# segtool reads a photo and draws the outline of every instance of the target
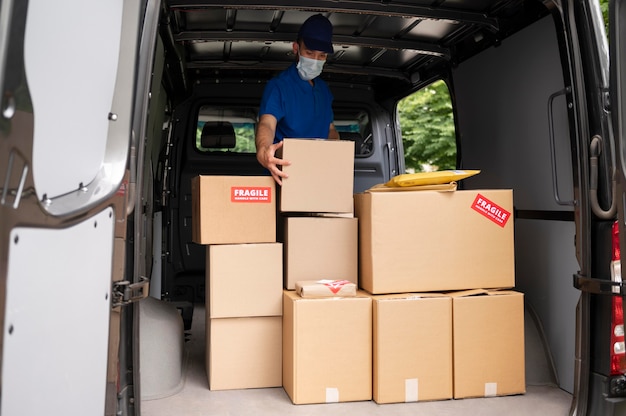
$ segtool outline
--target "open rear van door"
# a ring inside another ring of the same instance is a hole
[[[626,297],[625,279],[624,272],[626,268],[621,266],[621,252],[626,252],[626,0],[612,0],[608,3],[610,8],[609,37],[610,63],[610,103],[613,131],[617,147],[616,152],[616,179],[617,221],[613,227],[612,286],[610,327],[611,329],[609,375],[607,382],[607,392],[611,405],[605,405],[609,410],[605,414],[623,414],[626,410],[626,352],[624,348],[624,301]]]
[[[622,0],[610,1],[610,38],[611,76],[610,93],[613,118],[613,125],[616,139],[620,146],[618,152],[619,189],[621,194],[620,201],[622,201],[619,211],[619,218],[622,226],[626,223],[624,213],[626,210],[624,206],[625,202],[624,195],[626,195],[626,1]],[[621,248],[626,247],[623,241],[626,235],[621,232],[622,242]],[[619,231],[624,231],[621,226]]]
[[[0,5],[0,315],[1,376],[0,413],[5,416],[46,414],[83,415],[105,414],[107,386],[116,386],[116,358],[109,359],[110,328],[114,328],[111,311],[120,300],[116,289],[124,285],[124,243],[126,232],[125,218],[132,209],[132,171],[130,162],[137,57],[144,2],[140,0],[1,0]]]

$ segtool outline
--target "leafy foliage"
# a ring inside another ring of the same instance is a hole
[[[456,141],[452,105],[447,85],[442,81],[438,81],[401,100],[398,105],[398,111],[402,133],[405,157],[406,172],[415,172],[424,171],[426,166],[436,170],[454,169],[456,165]]]
[[[600,7],[604,19],[605,27],[608,34],[609,21],[608,23],[609,17],[609,0],[599,0]]]

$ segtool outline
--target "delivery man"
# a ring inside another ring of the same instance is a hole
[[[258,162],[268,170],[278,184],[282,185],[282,178],[288,177],[279,167],[289,165],[290,162],[276,157],[276,151],[282,147],[283,138],[309,138],[339,140],[339,135],[333,124],[334,115],[332,108],[333,97],[327,84],[319,77],[328,55],[333,53],[332,37],[333,27],[329,20],[320,13],[308,18],[300,27],[297,39],[293,44],[293,51],[296,58],[294,63],[288,68],[269,81],[264,91],[261,103],[255,141]]]

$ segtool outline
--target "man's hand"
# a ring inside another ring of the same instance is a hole
[[[289,176],[278,167],[280,167],[289,165],[291,163],[275,156],[277,150],[283,147],[283,142],[281,142],[260,147],[257,147],[257,159],[261,165],[268,169],[275,181],[280,185],[282,185],[282,178],[286,178]]]
[[[261,165],[267,169],[278,184],[282,186],[282,178],[286,178],[289,176],[279,168],[283,166],[288,166],[290,162],[276,157],[276,151],[282,147],[283,142],[273,144],[277,120],[272,115],[266,114],[260,117],[255,139],[257,159]]]
[[[340,136],[334,125],[334,123],[331,123],[329,127],[329,132],[328,139],[331,140],[340,140]]]

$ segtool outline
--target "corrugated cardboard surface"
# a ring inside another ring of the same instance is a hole
[[[285,219],[285,268],[284,272],[285,288],[293,290],[297,281],[317,280],[321,279],[340,280],[348,280],[354,283],[358,283],[358,220],[354,218],[304,217],[291,217]]]
[[[359,219],[359,237],[360,287],[374,294],[457,290],[475,288],[509,288],[515,286],[514,272],[513,205],[511,190],[466,190],[449,192],[427,191],[401,192],[368,192],[355,195],[356,215]],[[501,226],[472,208],[478,193],[492,201],[511,215],[505,225]]]
[[[430,294],[401,294],[393,295],[373,296],[373,363],[373,398],[378,403],[392,403],[448,399],[452,398],[452,299],[446,296]]]
[[[523,294],[515,291],[495,291],[488,294],[461,294],[453,297],[454,378],[454,398],[460,398],[511,395],[525,392],[524,314]]]
[[[283,245],[278,243],[207,245],[207,294],[209,318],[265,316],[282,316],[283,264]]]
[[[284,291],[283,344],[283,386],[294,404],[359,401],[371,399],[372,391],[372,305],[370,297],[359,291],[356,297],[336,298],[302,298],[293,291]]]
[[[282,186],[280,198],[280,211],[285,212],[324,212],[347,213],[353,211],[354,145],[353,141],[297,139],[284,139],[281,156],[284,159],[290,161],[291,165],[283,167],[283,171],[288,174],[288,178],[282,180]]]
[[[220,318],[207,320],[207,335],[206,368],[210,390],[242,389],[249,388],[280,387],[282,384],[281,364],[282,360],[282,317],[252,317],[250,318]]]
[[[199,244],[259,243],[276,242],[276,217],[275,182],[271,176],[206,176],[202,175],[192,179],[192,240]],[[260,202],[251,200],[240,200],[235,202],[231,201],[231,193],[234,188],[247,188],[254,187],[269,188],[269,200],[264,199]]]

